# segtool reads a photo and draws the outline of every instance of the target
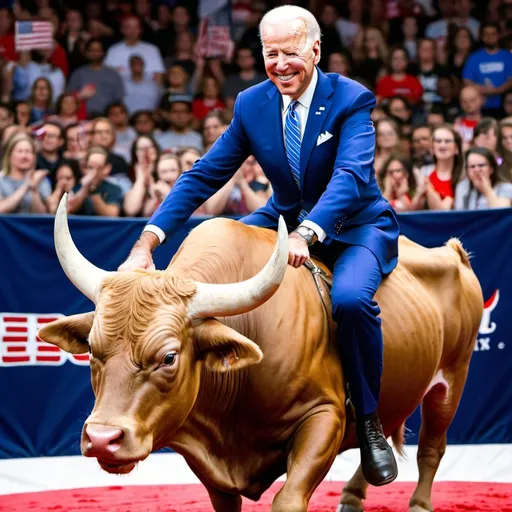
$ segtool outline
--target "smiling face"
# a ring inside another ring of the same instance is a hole
[[[307,38],[307,31],[305,21],[297,19],[278,24],[266,23],[262,28],[262,35],[265,65],[266,72],[270,79],[277,87],[280,93],[289,96],[294,99],[298,99],[307,88],[311,81],[314,71],[314,66],[320,61],[320,41],[310,42]]]

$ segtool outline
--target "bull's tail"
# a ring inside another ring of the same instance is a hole
[[[402,458],[406,458],[404,447],[405,439],[405,423],[403,423],[391,434],[391,438],[396,451]]]
[[[471,268],[470,260],[471,254],[466,251],[463,246],[460,240],[454,237],[449,240],[445,245],[458,253],[460,257],[462,262],[466,267]]]

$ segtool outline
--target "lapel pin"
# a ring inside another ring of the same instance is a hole
[[[320,111],[324,111],[325,109],[325,107],[324,106],[320,106],[319,109]]]
[[[314,113],[316,114],[314,115],[321,115],[322,112],[318,111]]]

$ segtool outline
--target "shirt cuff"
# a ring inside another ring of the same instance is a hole
[[[143,232],[150,232],[154,234],[159,238],[160,243],[161,245],[164,241],[166,237],[165,233],[162,229],[155,225],[146,225],[144,229],[143,228]]]
[[[304,226],[313,230],[317,236],[319,242],[323,242],[327,236],[326,233],[320,226],[313,222],[308,220],[304,220],[301,224],[301,226]]]

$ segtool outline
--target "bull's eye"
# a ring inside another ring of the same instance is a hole
[[[175,352],[171,352],[166,354],[163,360],[163,364],[167,366],[171,366],[175,363],[176,357],[177,354]]]

